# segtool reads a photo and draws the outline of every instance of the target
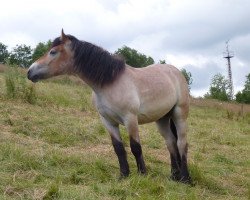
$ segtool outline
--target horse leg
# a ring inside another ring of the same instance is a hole
[[[127,160],[127,156],[122,140],[120,136],[119,126],[118,124],[114,124],[105,119],[106,118],[101,117],[102,120],[111,137],[112,142],[114,149],[115,152],[118,158],[119,163],[120,167],[120,172],[121,178],[129,176],[130,171],[129,170],[129,166]]]
[[[180,156],[177,145],[177,138],[175,126],[174,126],[172,121],[171,120],[169,115],[166,115],[166,116],[157,121],[156,123],[158,127],[159,131],[164,138],[168,149],[170,154],[171,162],[171,179],[176,181],[180,180],[180,169],[181,161]]]
[[[184,106],[182,107],[180,107],[176,106],[173,112],[173,121],[175,125],[177,133],[177,145],[180,156],[181,161],[180,170],[180,181],[184,183],[191,183],[191,179],[188,171],[187,160],[187,152],[188,150],[186,133],[187,131],[187,121],[186,123],[188,108]]]
[[[142,150],[140,142],[138,126],[138,121],[136,116],[130,116],[126,122],[125,125],[127,130],[129,134],[131,151],[135,157],[137,165],[138,171],[138,173],[144,174],[146,173],[146,169],[144,160],[142,152]]]

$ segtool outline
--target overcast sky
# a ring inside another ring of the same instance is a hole
[[[250,71],[250,0],[244,0],[133,0],[83,0],[57,1],[45,0],[41,1],[27,0],[10,0],[1,2],[0,23],[0,41],[6,45],[11,49],[17,44],[25,44],[34,47],[39,42],[44,42],[60,35],[61,28],[64,28],[65,33],[73,35],[82,40],[85,40],[98,45],[112,52],[125,45],[136,49],[140,52],[153,57],[156,62],[164,59],[169,63],[174,65],[180,69],[185,68],[190,71],[193,77],[193,83],[191,87],[191,93],[196,96],[201,96],[208,91],[209,85],[213,76],[217,73],[221,73],[227,77],[226,61],[221,54],[225,51],[225,42],[230,39],[229,48],[236,54],[232,60],[232,69],[235,92],[242,88],[246,79],[245,77]]]

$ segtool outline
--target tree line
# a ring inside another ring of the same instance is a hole
[[[47,52],[51,46],[52,43],[50,39],[49,41],[45,42],[46,43],[41,42],[37,44],[35,48],[33,50],[31,47],[24,44],[20,45],[16,45],[9,53],[8,48],[5,44],[4,44],[0,42],[0,63],[4,64],[8,64],[15,65],[25,68],[30,66],[31,62],[32,63]],[[127,64],[132,66],[135,67],[144,67],[151,64],[155,63],[154,59],[152,57],[144,55],[136,50],[126,46],[121,47],[123,48],[118,48],[118,50],[114,52],[117,54],[122,55],[125,59]]]
[[[16,65],[24,68],[28,67],[36,60],[40,57],[47,52],[51,45],[51,41],[49,40],[48,42],[44,43],[41,42],[37,44],[37,45],[33,50],[30,46],[24,45],[26,44],[16,45],[9,53],[8,49],[8,46],[0,42],[0,63],[5,64]]]
[[[229,80],[225,78],[226,77],[221,74],[220,73],[215,75],[214,76],[212,79],[209,90],[204,96],[206,98],[217,99],[223,101],[230,101],[230,85]],[[250,72],[246,77],[246,79],[243,90],[236,93],[235,98],[236,102],[250,104]]]
[[[34,49],[24,44],[20,45],[16,45],[9,53],[7,46],[0,42],[0,63],[12,65],[16,65],[24,68],[30,66],[33,62],[46,53],[49,49],[51,45],[51,40],[45,42],[38,43]],[[117,49],[114,53],[120,55],[125,59],[127,64],[133,67],[143,67],[156,63],[152,57],[139,52],[138,51],[127,46],[122,47]],[[206,98],[217,99],[223,101],[230,101],[229,84],[228,80],[221,74],[217,74],[212,78],[209,90],[203,97]],[[250,73],[246,77],[246,81],[244,85],[244,89],[235,95],[235,99],[237,102],[250,104]],[[192,74],[183,68],[181,71],[187,81],[189,90],[191,89],[191,85],[193,81]],[[159,60],[158,64],[159,63],[164,64],[167,62],[164,60]]]

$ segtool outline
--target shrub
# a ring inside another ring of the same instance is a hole
[[[59,185],[56,183],[52,183],[54,184],[51,184],[46,194],[43,198],[44,200],[48,200],[57,199],[59,196]]]
[[[12,66],[11,68],[10,66],[5,74],[5,76],[6,94],[7,98],[16,99],[21,99],[31,104],[35,104],[36,102],[37,97],[34,85],[28,84],[26,79],[25,75],[20,72],[16,66]]]

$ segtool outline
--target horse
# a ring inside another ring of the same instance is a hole
[[[92,88],[93,92],[93,102],[98,112],[103,123],[111,137],[112,145],[117,156],[120,168],[120,177],[125,177],[129,176],[130,171],[127,159],[127,155],[120,134],[119,125],[124,125],[129,135],[130,145],[131,150],[135,158],[139,174],[146,174],[146,169],[139,137],[138,125],[152,122],[156,122],[159,131],[165,141],[170,154],[171,164],[171,180],[178,181],[184,183],[191,183],[191,178],[189,174],[187,162],[187,120],[189,109],[189,92],[185,78],[179,70],[172,65],[162,64],[155,64],[142,68],[135,68],[126,64],[124,58],[118,55],[112,54],[100,47],[88,42],[79,40],[75,37],[71,35],[66,35],[62,29],[61,35],[54,40],[49,51],[30,66],[27,73],[28,79],[34,82],[51,77],[64,74],[79,76],[82,80]]]

